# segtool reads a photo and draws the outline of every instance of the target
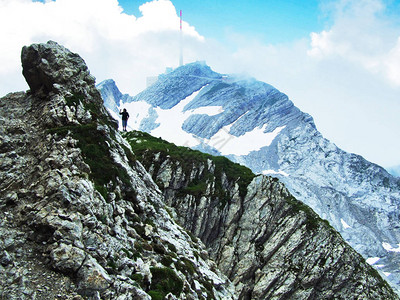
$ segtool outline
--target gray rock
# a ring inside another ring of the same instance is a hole
[[[0,257],[0,264],[5,267],[12,263],[12,258],[8,252],[6,251],[4,251]]]
[[[22,57],[24,74],[31,89],[28,93],[9,94],[0,100],[0,163],[0,249],[2,254],[0,268],[0,297],[7,299],[57,299],[59,294],[65,299],[151,299],[149,293],[150,287],[160,293],[167,295],[173,287],[160,289],[158,284],[165,285],[162,274],[169,274],[179,288],[170,292],[177,298],[184,299],[197,299],[205,291],[215,299],[235,299],[234,290],[229,281],[213,264],[208,258],[201,258],[198,253],[204,248],[200,241],[194,242],[183,228],[175,223],[166,210],[160,190],[141,164],[135,160],[129,145],[116,130],[115,122],[105,110],[100,94],[94,85],[94,81],[82,59],[65,48],[53,42],[24,47]],[[200,285],[200,292],[193,288],[196,280]],[[213,281],[217,282],[218,290],[214,288]]]
[[[84,251],[78,248],[72,246],[72,245],[61,244],[51,251],[50,256],[53,266],[58,270],[65,273],[70,272],[74,273],[78,271],[81,267],[86,258],[86,255]]]
[[[80,80],[85,80],[90,84],[95,83],[94,78],[89,76],[89,71],[84,61],[80,56],[69,51],[62,46],[54,42],[50,41],[46,44],[35,44],[29,47],[23,47],[21,57],[23,70],[23,74],[32,92],[35,93],[41,91],[44,95],[52,91],[61,89],[61,86],[71,81]]]

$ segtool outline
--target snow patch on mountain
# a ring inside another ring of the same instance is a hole
[[[373,258],[368,258],[366,261],[368,264],[373,265],[381,259],[378,257],[371,257]]]
[[[256,128],[238,137],[230,134],[231,128],[234,124],[234,123],[223,127],[214,135],[209,139],[204,140],[205,143],[212,146],[218,150],[223,155],[248,155],[252,151],[259,151],[262,147],[269,146],[276,137],[285,126],[279,127],[271,132],[265,132],[267,125],[266,123],[261,127]]]
[[[381,264],[377,264],[373,266],[376,267],[378,269],[385,267],[385,265]]]
[[[266,170],[262,171],[262,174],[265,175],[282,175],[286,177],[290,175],[285,172],[279,169],[278,171],[272,170]]]
[[[341,222],[344,229],[347,229],[352,227],[350,226],[342,219],[341,218]]]
[[[174,106],[169,109],[164,109],[160,107],[156,107],[155,109],[157,116],[156,123],[161,124],[158,127],[150,132],[154,136],[159,137],[167,140],[177,145],[182,146],[192,147],[196,146],[200,143],[199,140],[194,137],[194,135],[188,133],[182,130],[182,124],[191,113],[192,115],[192,111],[184,111],[184,107],[191,101],[195,98],[199,91],[196,91]],[[210,113],[215,113],[215,109]],[[203,108],[202,112],[206,111]]]
[[[224,107],[219,105],[196,107],[191,107],[190,103],[209,85],[207,84],[191,94],[172,107],[167,109],[160,106],[154,107],[150,104],[142,100],[120,104],[120,108],[126,108],[131,115],[130,121],[128,123],[128,128],[136,130],[142,129],[143,121],[150,117],[150,111],[155,115],[153,122],[155,128],[151,130],[146,130],[154,136],[159,137],[174,143],[180,146],[195,147],[201,144],[205,144],[219,150],[222,155],[247,155],[251,152],[260,150],[262,147],[269,146],[277,136],[286,126],[281,126],[276,128],[271,132],[266,132],[268,124],[257,127],[250,131],[238,136],[231,134],[231,127],[235,125],[243,115],[232,123],[223,127],[209,139],[205,138],[201,138],[184,130],[183,127],[184,122],[191,116],[198,115],[212,117],[224,113]],[[113,116],[119,118],[117,114],[112,112]]]
[[[383,248],[389,252],[400,252],[400,243],[399,243],[397,248],[395,248],[390,244],[386,242],[383,242],[382,244]]]
[[[149,117],[149,110],[151,107],[151,105],[144,101],[139,101],[137,102],[125,103],[119,107],[124,108],[128,109],[127,110],[130,114],[129,122],[128,123],[129,127],[135,130],[139,130],[140,126],[142,120],[148,117]]]
[[[129,130],[139,130],[141,125],[142,120],[149,118],[150,114],[149,113],[152,107],[151,105],[144,101],[136,101],[138,102],[123,103],[119,103],[119,107],[121,110],[125,108],[130,115],[127,128]],[[122,120],[118,110],[107,108],[108,111],[115,120],[118,120],[119,124],[119,128],[122,128]]]

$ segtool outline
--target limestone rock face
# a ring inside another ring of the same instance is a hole
[[[22,57],[25,76],[31,88],[30,92],[9,94],[0,100],[0,299],[147,299],[157,298],[182,299],[236,299],[233,286],[208,257],[205,246],[199,241],[194,241],[186,231],[173,220],[166,209],[160,190],[140,163],[136,161],[130,147],[115,128],[115,123],[104,109],[100,95],[94,85],[94,80],[81,58],[67,49],[53,42],[24,47]]]
[[[45,94],[57,89],[57,85],[72,85],[77,82],[81,83],[85,82],[90,85],[94,84],[95,80],[91,75],[83,59],[77,54],[70,52],[62,46],[50,40],[47,44],[35,44],[28,47],[23,47],[21,57],[23,70],[23,74],[30,88],[33,93],[43,92]]]

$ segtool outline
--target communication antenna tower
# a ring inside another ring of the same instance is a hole
[[[180,10],[180,52],[179,65],[182,66],[183,64],[183,43],[182,26],[182,10]]]

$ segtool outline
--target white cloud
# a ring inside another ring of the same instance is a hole
[[[307,97],[314,98],[319,95],[327,100],[322,102],[328,109],[324,112],[321,106],[319,112],[314,114],[314,110],[310,107],[310,111],[315,116],[325,136],[334,141],[345,150],[359,154],[372,161],[385,166],[395,165],[400,159],[396,154],[400,148],[400,143],[396,137],[400,129],[398,118],[400,111],[400,29],[398,24],[386,16],[387,8],[384,1],[378,0],[362,0],[358,1],[343,0],[333,2],[332,11],[333,23],[330,28],[319,33],[311,33],[311,47],[308,52],[309,57],[314,60],[320,70],[318,73],[320,77],[315,79],[317,84],[314,97],[308,93]]]
[[[48,1],[44,3],[27,0],[0,0],[0,39],[5,45],[0,48],[0,94],[3,95],[8,92],[27,88],[21,73],[20,54],[22,47],[33,43],[46,42],[51,39],[80,54],[86,61],[92,73],[100,80],[111,78],[115,79],[124,92],[134,93],[144,89],[146,76],[156,75],[164,71],[166,66],[177,66],[179,59],[179,18],[171,1],[167,0],[156,0],[144,4],[139,8],[143,16],[137,18],[124,13],[117,0],[64,0]],[[204,38],[191,26],[187,22],[183,22],[183,29],[186,51],[192,51],[192,47],[204,42]]]
[[[383,61],[385,71],[387,76],[395,85],[400,86],[400,37],[399,37],[396,45],[385,57]]]
[[[228,31],[230,40],[226,43],[202,37],[194,27],[184,21],[184,61],[205,60],[215,70],[222,73],[246,73],[275,86],[290,97],[297,107],[313,115],[317,126],[323,135],[345,150],[360,154],[372,161],[385,166],[400,164],[398,153],[400,142],[397,138],[400,127],[398,120],[400,113],[400,31],[398,26],[385,17],[385,2],[376,0],[332,0],[327,11],[331,25],[326,27],[324,31],[313,33],[304,39],[279,45],[271,45],[261,40]],[[140,7],[141,17],[124,14],[117,0],[48,0],[44,3],[27,0],[0,0],[0,39],[2,43],[0,50],[0,97],[8,92],[28,89],[21,74],[20,51],[24,45],[55,40],[83,57],[98,82],[104,79],[113,78],[123,93],[135,94],[145,87],[146,77],[163,73],[166,67],[177,67],[179,60],[179,18],[171,0],[153,0]]]
[[[400,75],[398,71],[400,59],[400,44],[397,40],[400,36],[399,30],[394,30],[391,23],[384,16],[385,6],[382,0],[362,0],[358,1],[343,0],[334,2],[334,24],[329,30],[325,30],[319,33],[311,33],[311,48],[308,53],[309,55],[319,59],[340,58],[361,66],[371,73],[379,73],[384,76],[393,84],[400,86]]]

